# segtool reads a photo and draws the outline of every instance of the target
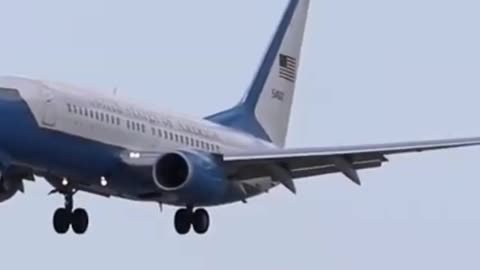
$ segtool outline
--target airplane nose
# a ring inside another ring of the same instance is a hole
[[[0,86],[0,100],[5,101],[17,101],[21,99],[20,96],[19,91],[16,89],[8,87],[4,87]]]
[[[22,99],[20,93],[22,88],[28,87],[32,88],[34,88],[29,86],[34,82],[32,81],[18,77],[4,76],[0,76],[0,99],[3,100],[15,100],[17,101]]]

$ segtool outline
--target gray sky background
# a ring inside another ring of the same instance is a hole
[[[156,205],[101,198],[79,193],[76,203],[90,211],[91,226],[87,235],[80,237],[74,235],[58,236],[52,231],[51,218],[53,211],[63,203],[60,196],[46,197],[50,188],[44,181],[28,184],[27,192],[0,206],[0,252],[4,269],[34,268],[39,269],[167,269],[426,269],[478,269],[480,265],[478,250],[480,245],[479,148],[465,149],[391,157],[391,163],[381,169],[361,173],[365,183],[360,189],[340,176],[325,176],[299,181],[299,195],[295,197],[282,188],[253,200],[247,205],[238,204],[210,210],[213,223],[209,235],[180,237],[175,234],[172,224],[174,209],[170,207],[161,215]],[[480,41],[478,34],[480,3],[473,0],[321,0],[312,0],[288,146],[316,146],[445,138],[480,135],[478,99],[480,87]],[[0,74],[50,79],[103,89],[107,92],[118,86],[120,95],[151,105],[202,116],[218,111],[235,103],[248,85],[285,6],[286,0],[201,1],[35,0],[0,0]]]

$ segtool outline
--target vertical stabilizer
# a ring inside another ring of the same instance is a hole
[[[271,43],[267,51],[252,83],[241,102],[237,106],[225,111],[206,118],[212,121],[247,132],[260,138],[270,141],[279,146],[283,147],[286,139],[300,60],[301,50],[310,0],[291,0],[288,5]]]

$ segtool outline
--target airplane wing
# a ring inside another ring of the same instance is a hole
[[[273,180],[282,184],[295,194],[296,191],[293,179],[333,173],[342,173],[355,183],[360,185],[361,181],[356,170],[379,167],[384,163],[388,161],[386,155],[426,151],[480,145],[480,137],[472,138],[398,143],[352,146],[309,148],[285,149],[275,149],[263,151],[255,151],[230,154],[223,157],[223,159],[231,179],[235,181],[243,181],[249,179],[260,177],[272,177]]]

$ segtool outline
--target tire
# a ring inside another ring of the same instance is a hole
[[[65,208],[60,208],[55,211],[53,218],[53,223],[54,229],[57,234],[64,234],[69,230],[71,215]]]
[[[73,231],[77,234],[83,234],[87,231],[89,223],[89,219],[87,211],[85,209],[79,208],[74,211],[72,215],[72,227]]]
[[[210,220],[208,212],[204,209],[199,209],[194,212],[192,221],[193,227],[196,233],[200,234],[204,234],[208,231],[210,223]]]
[[[174,220],[175,229],[177,233],[181,235],[185,235],[190,231],[191,227],[191,214],[188,210],[184,209],[181,209],[176,212]]]

